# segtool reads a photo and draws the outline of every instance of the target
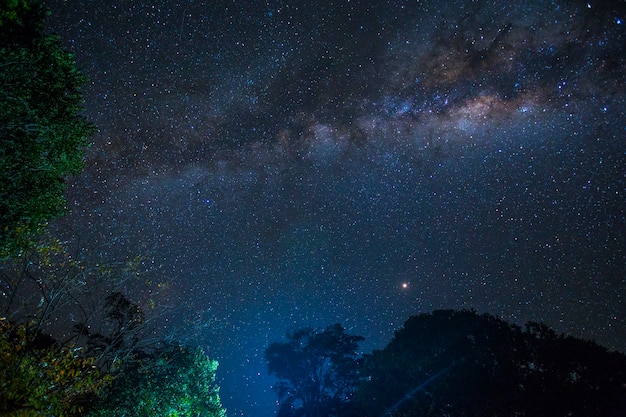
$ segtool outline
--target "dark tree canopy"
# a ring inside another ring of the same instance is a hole
[[[360,387],[355,397],[353,415],[384,416],[549,416],[606,416],[623,415],[626,410],[626,355],[610,352],[593,342],[558,335],[543,324],[529,323],[525,330],[489,315],[479,315],[472,311],[457,311],[447,310],[410,317],[386,347],[366,356],[362,370],[367,379]]]
[[[322,331],[317,331],[309,327],[286,334],[288,342],[271,344],[265,351],[265,358],[268,364],[268,372],[277,377],[279,382],[275,385],[280,405],[278,416],[327,417],[339,415],[351,398],[359,380],[357,351],[358,345],[365,338],[346,334],[342,325],[335,324]]]
[[[32,236],[42,230],[48,221],[62,214],[65,204],[64,193],[66,176],[80,172],[83,166],[83,150],[88,145],[87,138],[94,132],[94,126],[81,116],[83,97],[80,89],[87,80],[77,68],[71,53],[64,50],[58,37],[44,34],[42,29],[45,18],[45,8],[37,1],[11,0],[0,3],[0,258],[17,255],[32,244]]]

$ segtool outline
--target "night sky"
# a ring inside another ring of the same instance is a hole
[[[473,308],[515,323],[542,321],[560,332],[597,341],[611,349],[626,351],[626,85],[626,1],[399,1],[193,1],[49,0],[51,24],[91,81],[84,87],[86,114],[99,128],[87,153],[85,172],[68,183],[69,214],[51,227],[113,262],[142,254],[155,280],[164,283],[160,302],[177,307],[166,320],[169,327],[200,320],[216,321],[198,341],[221,363],[217,374],[228,416],[267,417],[275,413],[275,398],[262,356],[266,347],[294,328],[342,323],[349,333],[366,336],[363,352],[383,347],[410,315],[446,308]]]

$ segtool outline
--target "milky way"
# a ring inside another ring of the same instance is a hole
[[[262,358],[265,347],[296,326],[342,323],[351,333],[366,336],[365,351],[384,346],[408,316],[441,308],[474,308],[517,323],[542,320],[559,331],[596,340],[616,350],[626,347],[625,191],[625,2],[576,1],[496,2],[477,1],[313,2],[190,2],[52,2],[52,29],[59,32],[92,82],[85,88],[87,115],[100,127],[89,150],[85,172],[69,184],[69,216],[52,226],[112,260],[141,254],[150,259],[155,279],[167,282],[166,302],[186,306],[186,312],[167,318],[172,324],[209,316],[219,324],[200,341],[221,363],[218,371],[223,401],[231,416],[273,416],[274,398]]]

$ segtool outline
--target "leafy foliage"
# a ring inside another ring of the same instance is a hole
[[[47,222],[61,214],[65,205],[64,192],[66,176],[80,172],[83,165],[83,149],[88,145],[87,138],[94,132],[94,126],[80,115],[83,98],[80,89],[87,80],[77,68],[72,55],[63,49],[59,37],[43,34],[41,30],[46,12],[40,3],[13,0],[0,4],[0,257],[15,256],[32,245],[32,236],[41,231]]]
[[[19,415],[44,416],[53,415],[59,417],[81,415],[85,400],[90,396],[100,394],[111,380],[110,376],[101,374],[94,364],[95,358],[83,355],[81,349],[74,346],[60,347],[50,338],[39,333],[31,334],[28,326],[9,323],[6,319],[0,319],[0,415]]]
[[[38,4],[31,5],[31,3],[27,0],[5,0],[0,9],[0,27],[5,26],[13,25],[13,27],[28,27],[24,23],[25,17],[36,15],[41,13],[41,10],[37,10]],[[40,29],[40,27],[36,27],[35,29]],[[38,22],[40,19],[36,19]]]
[[[322,331],[317,331],[309,327],[287,334],[287,343],[273,343],[266,349],[265,354],[269,373],[275,375],[279,381],[275,386],[280,404],[278,416],[298,416],[317,417],[338,415],[350,401],[359,378],[357,353],[358,343],[365,339],[360,336],[347,335],[341,325],[335,324]]]
[[[211,417],[223,417],[225,413],[221,406],[218,387],[215,383],[215,373],[218,363],[206,357],[202,349],[178,346],[162,339],[150,337],[153,330],[147,325],[149,321],[141,307],[131,301],[120,292],[114,292],[105,297],[105,313],[103,319],[107,332],[92,332],[85,323],[77,323],[74,328],[84,342],[87,351],[97,357],[99,367],[114,377],[112,389],[103,394],[91,409],[89,416],[105,417],[112,416],[147,416],[188,417],[202,416]]]
[[[626,356],[618,353],[610,353],[595,343],[569,337],[559,336],[545,325],[530,322],[525,330],[489,315],[479,315],[472,311],[459,311],[445,310],[409,318],[386,347],[366,356],[362,372],[368,377],[359,388],[355,398],[352,415],[419,416],[551,416],[603,416],[618,415],[626,409]]]
[[[128,369],[115,379],[112,389],[88,415],[92,417],[120,417],[124,416],[143,417],[161,416],[166,417],[225,417],[225,411],[220,404],[219,389],[215,383],[215,373],[218,363],[207,358],[202,349],[195,348],[170,347],[157,355],[142,358],[134,363],[136,367]]]
[[[177,347],[182,343],[195,339],[194,335],[172,331],[165,333],[156,324],[165,307],[155,301],[160,283],[154,289],[143,277],[144,270],[140,257],[111,266],[86,260],[84,250],[70,255],[64,244],[54,239],[40,241],[25,257],[8,259],[0,263],[0,316],[9,316],[12,322],[0,343],[2,357],[0,372],[7,376],[7,380],[0,379],[0,390],[7,393],[7,398],[0,397],[0,416],[4,410],[10,415],[73,416],[81,410],[89,410],[93,415],[112,416],[223,416],[215,380],[217,362],[209,360],[201,350]],[[120,290],[130,284],[146,285],[152,295],[143,304],[131,301]],[[64,335],[61,343],[45,339],[42,335],[44,331]],[[18,356],[4,352],[23,352]],[[206,333],[206,325],[201,330]]]

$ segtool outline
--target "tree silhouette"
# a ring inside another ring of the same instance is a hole
[[[145,314],[139,305],[132,302],[122,293],[117,291],[105,296],[103,324],[106,331],[100,332],[93,332],[86,323],[76,323],[73,329],[80,340],[84,338],[87,351],[98,358],[98,366],[112,373],[115,368],[121,368],[116,370],[118,372],[135,363],[137,359],[159,348],[162,343],[158,340],[154,340],[150,335],[154,330],[150,326]]]
[[[409,318],[386,347],[365,356],[361,371],[367,377],[355,395],[350,416],[393,416],[518,416],[557,417],[574,416],[622,416],[626,410],[626,355],[609,351],[593,342],[558,335],[545,324],[529,323],[524,329],[487,314],[480,315],[472,311],[441,310]]]
[[[358,343],[365,339],[360,336],[348,335],[340,324],[335,324],[322,331],[317,331],[310,327],[298,330],[287,334],[287,343],[272,343],[265,351],[265,358],[268,364],[269,373],[278,377],[278,382],[275,386],[280,406],[279,405],[278,417],[327,417],[339,415],[349,402],[360,379],[358,369],[359,361],[357,353]]]

